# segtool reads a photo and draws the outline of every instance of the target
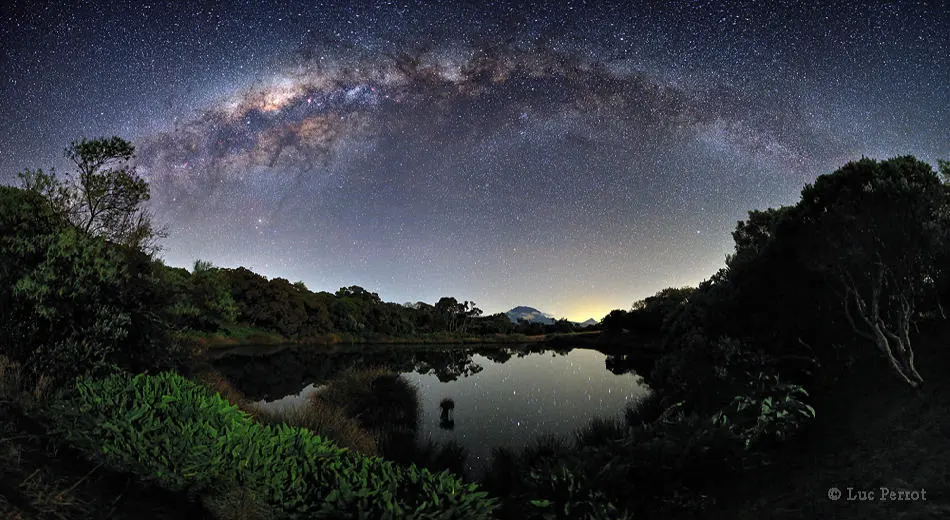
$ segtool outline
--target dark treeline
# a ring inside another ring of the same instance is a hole
[[[481,311],[470,302],[459,303],[455,298],[447,297],[432,305],[421,302],[411,305],[383,302],[377,294],[356,286],[342,288],[335,293],[309,291],[302,282],[292,283],[282,278],[268,279],[243,267],[233,269],[217,268],[199,260],[191,273],[181,268],[165,268],[167,279],[175,294],[174,323],[183,329],[204,332],[216,332],[241,324],[293,339],[314,337],[330,333],[344,333],[362,336],[376,335],[401,336],[434,332],[472,332]],[[506,332],[512,329],[510,322],[492,327],[493,331]],[[477,324],[494,322],[488,319],[478,319]]]
[[[399,304],[382,301],[378,294],[357,286],[344,287],[334,293],[310,291],[303,282],[292,283],[282,278],[268,279],[243,267],[233,269],[214,267],[207,262],[197,261],[192,272],[182,268],[163,267],[162,276],[175,295],[170,320],[179,330],[203,333],[228,332],[246,327],[277,334],[287,339],[302,340],[316,338],[329,334],[342,334],[361,339],[388,337],[404,338],[436,333],[467,335],[509,334],[542,334],[548,332],[572,332],[576,326],[564,319],[552,325],[524,322],[515,324],[503,313],[485,316],[473,302],[444,297],[433,304],[422,302]]]

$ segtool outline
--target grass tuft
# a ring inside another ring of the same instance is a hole
[[[277,424],[281,423],[291,426],[303,427],[334,441],[341,446],[368,456],[379,456],[379,438],[377,433],[364,429],[356,419],[348,416],[343,408],[326,403],[318,399],[313,399],[307,402],[272,411],[258,407],[259,420],[267,424]]]

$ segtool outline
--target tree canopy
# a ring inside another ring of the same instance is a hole
[[[948,222],[946,218],[947,192],[931,166],[912,157],[906,156],[880,161],[865,159],[849,163],[833,174],[820,176],[813,185],[806,185],[799,207],[801,218],[813,228],[811,246],[812,258],[827,276],[843,306],[848,321],[855,334],[872,342],[888,360],[897,374],[911,386],[919,386],[923,381],[916,368],[909,333],[911,324],[928,283],[936,273],[936,260],[943,245]]]
[[[67,173],[65,180],[58,178],[54,169],[47,173],[41,169],[27,170],[19,174],[23,188],[42,194],[55,210],[75,225],[80,231],[104,238],[112,242],[153,253],[159,249],[157,240],[165,236],[165,230],[153,227],[152,216],[145,206],[150,197],[149,184],[138,175],[133,164],[135,149],[131,142],[115,137],[74,141],[64,150],[64,156],[75,166],[75,170]]]
[[[932,301],[936,281],[949,282],[940,261],[950,259],[946,237],[948,228],[948,190],[929,165],[909,156],[879,161],[865,158],[850,163],[804,187],[796,205],[750,212],[747,221],[739,222],[733,235],[736,251],[727,257],[726,267],[699,287],[684,311],[667,326],[667,342],[672,352],[690,352],[709,357],[710,347],[692,347],[702,342],[716,342],[723,338],[740,338],[750,354],[768,354],[787,374],[812,374],[818,366],[831,367],[841,361],[841,346],[871,344],[883,355],[899,378],[913,388],[924,383],[915,366],[909,331],[922,306]],[[682,367],[709,362],[695,359],[681,363]]]

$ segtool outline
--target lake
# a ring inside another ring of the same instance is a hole
[[[384,365],[398,372],[417,388],[420,405],[417,441],[456,442],[468,450],[466,468],[469,475],[478,477],[487,466],[493,447],[504,447],[517,449],[533,443],[540,435],[553,435],[569,439],[593,418],[619,417],[629,405],[650,392],[636,373],[608,369],[608,356],[595,350],[571,349],[546,350],[542,347],[438,348],[428,345],[383,350],[379,345],[322,354],[307,353],[305,348],[286,349],[263,357],[230,356],[216,361],[216,366],[250,398],[278,407],[300,400],[319,388],[320,384],[346,368]],[[454,408],[445,416],[439,402],[447,398],[454,402]]]

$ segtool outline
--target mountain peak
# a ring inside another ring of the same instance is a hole
[[[516,323],[522,319],[532,322],[538,322],[544,324],[553,324],[554,322],[553,316],[545,313],[535,308],[526,306],[518,306],[513,308],[505,313],[512,322]]]

